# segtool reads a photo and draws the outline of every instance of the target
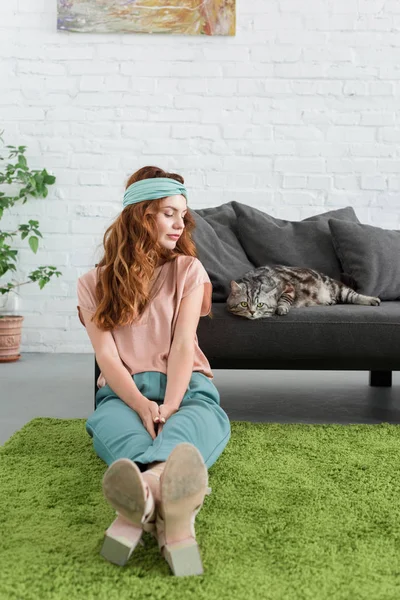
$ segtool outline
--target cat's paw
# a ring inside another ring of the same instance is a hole
[[[281,316],[288,314],[289,310],[289,307],[280,305],[282,306],[280,306],[277,307],[275,313]]]
[[[370,305],[373,306],[379,306],[381,304],[381,300],[377,297],[370,297]]]

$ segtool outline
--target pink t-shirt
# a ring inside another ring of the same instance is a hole
[[[140,318],[133,325],[118,326],[111,331],[121,360],[131,375],[145,371],[157,371],[167,374],[167,361],[178,315],[181,299],[188,295],[199,285],[204,285],[204,293],[200,316],[205,316],[209,314],[212,304],[212,284],[207,272],[197,257],[181,255],[174,260],[156,268],[151,284],[152,300]],[[79,310],[80,306],[93,314],[96,310],[97,302],[95,292],[97,267],[79,277],[77,282],[78,312],[81,323],[85,325]],[[208,360],[199,347],[197,333],[194,340],[195,348],[193,371],[199,371],[212,380],[213,376]],[[101,373],[96,383],[99,389],[107,384],[105,379]]]

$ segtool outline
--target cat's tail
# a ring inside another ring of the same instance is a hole
[[[337,299],[340,303],[349,304],[357,304],[357,296],[360,296],[356,291],[342,283],[338,281],[338,290]]]
[[[340,282],[337,282],[338,286],[338,290],[337,301],[344,304],[369,305],[376,306],[380,304],[380,299],[375,297],[368,296],[358,293],[351,288]]]

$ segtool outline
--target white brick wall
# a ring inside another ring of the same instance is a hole
[[[7,144],[27,144],[27,157],[32,168],[46,168],[58,178],[47,199],[32,200],[18,209],[19,218],[3,217],[1,229],[14,228],[22,216],[39,220],[44,239],[36,256],[21,241],[20,280],[37,265],[54,264],[64,275],[40,291],[36,283],[21,287],[24,320],[22,351],[65,352],[91,352],[90,342],[76,315],[76,279],[96,262],[104,230],[120,211],[125,181],[131,172],[149,163],[182,173],[190,191],[190,205],[194,208],[214,206],[234,199],[260,208],[282,218],[299,219],[336,207],[353,205],[361,221],[389,228],[400,228],[400,112],[400,3],[396,0],[237,0],[237,32],[235,37],[218,37],[130,34],[82,34],[56,31],[56,0],[11,0],[0,4],[0,102],[1,124]]]

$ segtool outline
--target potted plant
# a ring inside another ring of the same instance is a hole
[[[63,274],[53,266],[40,266],[27,276],[29,280],[22,283],[9,281],[5,283],[5,276],[8,272],[16,271],[16,266],[18,250],[12,248],[9,242],[20,233],[22,241],[28,236],[29,247],[36,254],[39,244],[39,237],[44,237],[40,234],[38,221],[30,220],[28,224],[20,224],[17,231],[12,232],[0,231],[0,362],[9,362],[19,360],[20,356],[19,351],[23,316],[16,314],[18,306],[18,287],[36,281],[41,289],[45,286],[53,275],[59,276]],[[0,156],[0,201],[0,221],[5,209],[11,209],[20,199],[25,204],[29,196],[38,197],[46,197],[48,193],[47,186],[54,184],[56,178],[47,173],[46,169],[40,170],[30,170],[24,155],[26,146],[4,146],[3,130],[0,134],[1,143],[9,156]]]

